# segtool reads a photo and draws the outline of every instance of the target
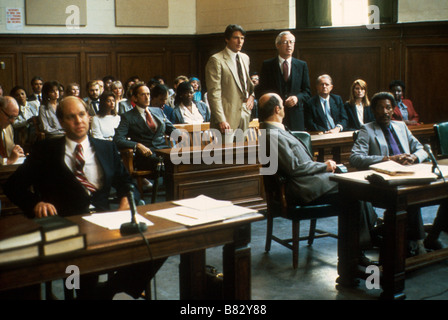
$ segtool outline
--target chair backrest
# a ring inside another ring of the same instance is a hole
[[[434,128],[435,134],[437,138],[439,146],[439,151],[440,155],[444,156],[448,156],[448,122],[442,122],[444,123],[439,123],[434,125]]]
[[[301,140],[308,149],[311,155],[312,153],[313,155],[311,140],[311,136],[308,132],[304,131],[291,131],[292,134],[297,138]]]

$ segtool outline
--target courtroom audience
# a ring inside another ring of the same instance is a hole
[[[32,94],[29,95],[28,98],[29,101],[32,101],[37,100],[41,105],[42,101],[43,97],[42,98],[42,93],[44,81],[42,77],[38,76],[34,76],[31,81]]]
[[[74,82],[68,84],[66,89],[65,96],[71,96],[80,97],[80,86],[78,83]]]
[[[405,88],[406,88],[404,82],[400,80],[393,80],[389,85],[389,89],[394,96],[396,103],[394,110],[393,119],[399,121],[404,121],[408,125],[419,125],[419,116],[415,109],[411,100],[404,98]]]
[[[24,151],[20,145],[15,144],[14,139],[14,131],[12,125],[19,115],[19,106],[17,102],[13,97],[7,96],[0,96],[0,126],[1,130],[0,149],[0,156],[2,165],[8,165],[16,163],[19,158],[24,156]]]
[[[188,81],[189,81],[189,78],[183,75],[179,75],[181,76],[176,77],[173,84],[173,91],[170,95],[168,100],[168,104],[174,109],[175,105],[174,102],[178,85],[183,82]]]
[[[42,90],[42,103],[39,110],[39,114],[40,130],[45,133],[45,138],[51,138],[59,136],[64,134],[64,131],[60,124],[58,119],[56,115],[56,111],[59,103],[59,82],[55,81],[49,81],[44,83]]]
[[[101,95],[102,91],[100,84],[97,80],[92,80],[87,83],[87,92],[88,96],[83,99],[86,103],[88,105],[89,111],[89,115],[92,116],[96,115],[99,110],[99,96]]]
[[[31,101],[27,101],[27,94],[25,88],[21,86],[16,86],[10,91],[10,96],[14,97],[18,104],[19,108],[19,114],[17,118],[13,124],[14,130],[14,134],[16,141],[20,144],[25,147],[30,145],[34,142],[35,138],[35,129],[33,125],[33,117],[38,117],[40,104],[37,100]]]
[[[306,131],[326,133],[337,133],[347,129],[347,116],[342,99],[339,95],[331,93],[333,86],[333,80],[329,75],[325,74],[318,77],[316,83],[317,94],[305,102],[304,111]]]
[[[120,80],[117,80],[113,81],[110,87],[111,87],[111,93],[112,91],[115,97],[116,108],[117,114],[119,111],[119,106],[122,101],[123,101],[123,103],[127,100],[124,96],[124,89],[121,81]]]
[[[177,90],[175,101],[175,107],[173,111],[173,123],[180,124],[186,123],[189,124],[198,124],[210,121],[210,113],[208,108],[204,102],[200,101],[194,101],[194,89],[191,83],[187,82],[183,82],[178,85]]]
[[[370,109],[370,102],[368,96],[368,92],[367,83],[361,79],[356,79],[352,84],[350,90],[350,96],[348,101],[344,105],[345,110],[348,118],[346,131],[352,131],[359,130],[363,124],[373,121],[374,119],[373,115]]]
[[[100,97],[99,111],[92,119],[91,127],[92,135],[95,138],[104,140],[108,140],[112,141],[115,133],[115,130],[118,126],[120,122],[120,117],[117,113],[115,107],[116,106],[115,99],[115,95],[111,92],[105,91]]]

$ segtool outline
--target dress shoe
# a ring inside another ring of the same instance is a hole
[[[427,237],[424,241],[424,246],[426,249],[433,250],[439,250],[444,248],[444,247],[441,242],[437,239],[434,239],[430,237]]]

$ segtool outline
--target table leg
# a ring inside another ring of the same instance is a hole
[[[183,254],[180,256],[179,275],[180,298],[181,300],[204,299],[205,297],[206,280],[205,269],[205,249],[201,250]]]
[[[405,299],[404,291],[403,293],[405,281],[406,239],[406,223],[407,213],[403,210],[389,209],[384,212],[384,239],[380,254],[380,261],[383,267],[383,276],[381,280],[382,290],[381,299]]]
[[[360,254],[359,239],[360,211],[360,202],[351,200],[349,195],[347,196],[343,196],[343,202],[344,204],[343,211],[338,218],[338,274],[337,283],[346,287],[356,287],[359,283],[359,279],[357,279],[357,274],[359,258]],[[344,191],[340,189],[341,195],[345,195]]]
[[[251,251],[249,245],[251,233],[250,232],[250,225],[246,225],[235,230],[234,239],[234,243],[226,244],[223,249],[223,262],[224,284],[223,288],[224,292],[224,299],[229,300],[251,300]]]

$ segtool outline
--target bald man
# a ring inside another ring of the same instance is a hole
[[[7,96],[0,96],[0,126],[2,130],[1,136],[0,147],[0,156],[2,160],[2,164],[6,164],[8,165],[16,163],[19,158],[24,156],[24,152],[22,148],[14,143],[14,132],[12,124],[17,118],[19,114],[19,107],[17,101],[13,97]]]

